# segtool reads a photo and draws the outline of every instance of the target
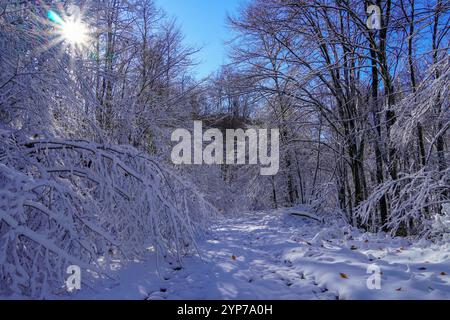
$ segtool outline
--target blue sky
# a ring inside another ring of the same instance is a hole
[[[156,4],[165,10],[169,16],[176,18],[186,38],[185,40],[187,44],[204,47],[197,55],[196,58],[200,63],[195,69],[198,78],[206,76],[210,73],[216,71],[221,64],[226,63],[227,49],[224,42],[231,38],[230,32],[226,26],[226,19],[227,13],[234,14],[241,6],[245,4],[246,0],[156,0]]]

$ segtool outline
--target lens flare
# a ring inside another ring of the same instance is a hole
[[[54,11],[53,10],[49,10],[47,13],[47,17],[53,22],[59,25],[62,25],[64,22],[62,18]]]

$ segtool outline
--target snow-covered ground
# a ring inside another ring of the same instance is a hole
[[[217,223],[198,245],[201,256],[185,256],[182,267],[175,263],[160,262],[158,275],[154,253],[149,253],[146,261],[137,261],[116,271],[119,281],[100,281],[91,288],[84,288],[72,297],[82,299],[450,299],[450,244],[435,245],[428,242],[411,243],[408,239],[392,238],[382,235],[364,234],[350,228],[336,225],[324,225],[309,218],[294,216],[280,211],[274,212],[246,213],[239,217],[226,218]],[[381,288],[369,290],[366,280],[371,276],[369,266],[376,271],[375,265],[380,268]]]

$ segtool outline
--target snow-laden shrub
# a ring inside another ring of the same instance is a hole
[[[357,210],[358,216],[362,219],[362,223],[368,225],[372,231],[378,231],[377,228],[379,221],[377,207],[381,198],[385,195],[390,201],[390,213],[387,221],[384,227],[393,234],[401,233],[411,235],[428,236],[432,229],[431,225],[435,216],[440,210],[442,206],[450,204],[450,200],[447,196],[450,189],[450,167],[442,171],[430,171],[422,170],[416,173],[405,175],[394,181],[390,181],[378,186],[367,200],[361,203]]]
[[[447,203],[442,206],[442,214],[437,214],[434,216],[434,220],[431,227],[431,231],[430,232],[432,237],[440,239],[444,241],[445,242],[450,243],[450,203]]]
[[[207,220],[215,211],[203,196],[153,159],[142,154],[130,147],[102,145],[82,141],[49,139],[25,139],[5,130],[0,133],[2,142],[0,146],[0,295],[18,294],[34,297],[43,297],[48,293],[59,293],[63,290],[66,268],[70,265],[78,265],[89,274],[103,272],[96,260],[101,256],[114,254],[125,260],[140,256],[150,245],[162,256],[172,255],[178,258],[192,249]]]

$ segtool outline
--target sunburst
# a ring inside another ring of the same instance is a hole
[[[91,43],[91,33],[89,22],[84,18],[83,11],[79,8],[71,5],[69,12],[65,11],[60,5],[57,10],[48,8],[46,11],[45,24],[49,25],[50,29],[47,32],[51,39],[45,46],[39,50],[44,51],[56,46],[61,46],[62,52],[70,53],[72,57],[81,55],[86,51],[87,51]]]

